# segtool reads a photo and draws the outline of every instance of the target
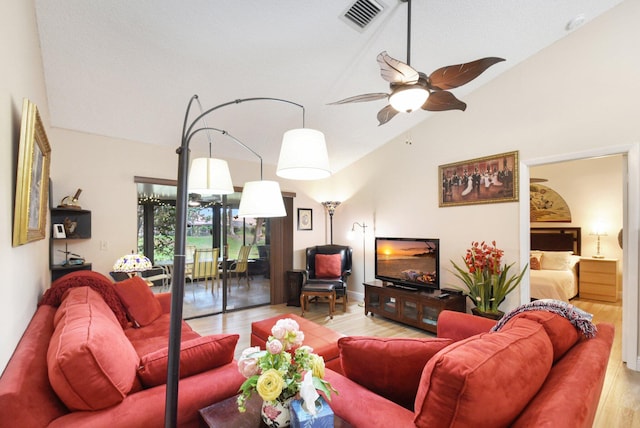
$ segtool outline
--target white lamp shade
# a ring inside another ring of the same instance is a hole
[[[197,158],[192,161],[188,179],[188,189],[190,193],[196,193],[210,195],[222,195],[234,193],[233,186],[227,162],[225,160],[212,158]]]
[[[261,180],[263,181],[254,181],[245,183],[242,194],[239,206],[238,216],[242,217],[266,218],[273,217],[282,217],[286,216],[286,212],[279,184],[274,181]]]
[[[421,108],[426,101],[429,95],[429,93],[423,86],[414,86],[398,87],[389,98],[389,102],[392,107],[399,112],[410,112]]]
[[[284,133],[276,174],[281,177],[288,179],[303,180],[315,180],[325,178],[330,176],[329,162],[324,135],[322,132],[307,128],[288,130]]]

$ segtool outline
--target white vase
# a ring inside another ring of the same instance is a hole
[[[263,401],[261,412],[261,416],[264,423],[271,428],[278,428],[289,427],[291,422],[290,407],[293,397],[285,399],[278,399],[274,401]]]

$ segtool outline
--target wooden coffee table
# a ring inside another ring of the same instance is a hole
[[[201,426],[206,427],[221,427],[248,428],[267,427],[262,421],[260,416],[262,403],[262,399],[255,393],[246,403],[246,412],[240,413],[237,407],[237,396],[232,397],[199,410],[201,421]],[[339,428],[347,428],[352,426],[336,415],[334,415],[334,427]]]

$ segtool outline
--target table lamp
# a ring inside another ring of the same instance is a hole
[[[142,254],[137,254],[133,253],[122,256],[116,262],[113,267],[114,272],[136,273],[140,275],[139,273],[152,268],[152,263],[147,257]]]

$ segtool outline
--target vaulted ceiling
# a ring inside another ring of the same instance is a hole
[[[183,1],[165,0],[35,0],[52,126],[127,140],[178,147],[187,104],[192,94],[198,94],[204,109],[233,100],[252,97],[277,97],[305,105],[305,126],[324,131],[333,172],[341,169],[434,114],[465,115],[460,111],[433,113],[422,111],[398,115],[389,123],[379,127],[375,114],[387,104],[383,101],[334,106],[327,103],[362,93],[388,91],[388,85],[381,77],[375,56],[385,50],[392,56],[405,62],[407,45],[407,4],[399,0],[367,0],[382,9],[365,29],[357,29],[342,18],[354,1],[338,0],[311,1],[289,0]],[[472,82],[452,91],[463,101],[470,92],[579,28],[623,0],[412,0],[411,66],[428,74],[442,66],[463,63],[491,55],[506,58]],[[228,106],[207,117],[207,125],[226,130],[260,154],[266,163],[276,164],[283,131],[302,126],[302,110],[286,103],[254,102]],[[214,135],[215,157],[255,160],[254,156],[222,135]],[[204,136],[191,144],[205,151],[207,140]],[[467,111],[483,107],[469,103]]]

